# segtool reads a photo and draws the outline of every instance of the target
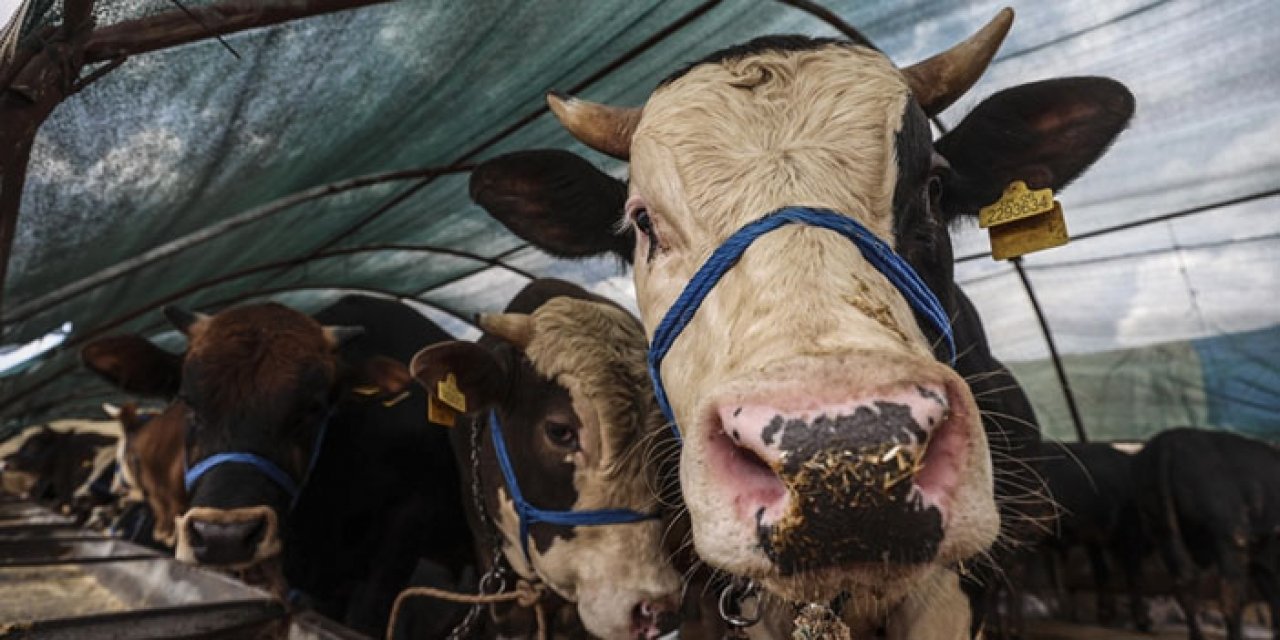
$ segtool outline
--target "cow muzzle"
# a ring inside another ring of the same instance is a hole
[[[797,402],[779,403],[748,397],[717,404],[708,433],[710,465],[741,523],[754,526],[759,547],[782,576],[860,563],[917,564],[933,561],[943,540],[947,522],[949,496],[959,482],[962,460],[968,445],[966,417],[953,410],[945,386],[921,383],[843,402],[823,402],[797,408]]]
[[[278,519],[275,511],[266,505],[225,510],[196,506],[178,518],[177,528],[178,538],[175,554],[179,560],[200,564],[237,568],[244,568],[278,555],[282,547],[279,535]]]

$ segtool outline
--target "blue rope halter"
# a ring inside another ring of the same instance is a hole
[[[210,455],[193,466],[188,466],[184,455],[184,484],[188,494],[200,478],[218,466],[231,463],[250,465],[275,483],[289,495],[291,500],[290,510],[296,505],[301,489],[307,482],[315,466],[333,414],[332,409],[322,423],[306,470],[300,483],[295,482],[290,475],[269,459],[258,454],[247,452],[223,452]]]
[[[957,356],[953,333],[949,319],[939,300],[909,264],[894,252],[892,248],[851,217],[827,209],[806,207],[785,207],[742,227],[722,243],[698,270],[683,290],[656,328],[648,354],[648,367],[660,408],[679,438],[679,430],[661,378],[661,364],[672,345],[692,319],[698,308],[721,278],[735,265],[750,246],[763,235],[789,224],[805,224],[837,232],[855,244],[865,259],[888,279],[903,295],[912,308],[931,322],[944,338],[950,352],[950,362],[953,367]]]
[[[527,563],[532,564],[528,546],[528,534],[530,525],[538,522],[566,526],[594,526],[631,523],[660,518],[659,514],[645,514],[627,509],[604,509],[579,511],[563,510],[543,510],[532,505],[523,496],[514,473],[496,412],[490,411],[489,416],[489,424],[496,455],[519,520],[519,535],[522,549]]]

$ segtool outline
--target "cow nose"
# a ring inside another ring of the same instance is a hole
[[[720,485],[728,487],[738,518],[755,527],[762,549],[785,571],[867,561],[922,562],[933,558],[941,538],[946,497],[958,482],[963,440],[936,437],[950,421],[946,389],[937,385],[912,385],[847,401],[806,403],[789,398],[786,404],[761,401],[722,403],[717,408],[721,430],[712,429],[710,444],[715,472],[723,475]],[[831,549],[841,549],[844,556],[830,554]],[[894,532],[910,531],[914,535],[904,536]]]
[[[674,601],[664,600],[643,600],[634,607],[632,613],[632,621],[633,637],[637,639],[652,640],[660,637],[677,629],[681,621],[677,605]]]
[[[225,522],[216,522],[192,519],[188,523],[188,540],[195,559],[201,564],[220,565],[242,564],[254,560],[268,528],[266,518],[261,515],[247,519]]]

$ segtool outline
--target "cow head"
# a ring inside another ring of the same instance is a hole
[[[81,352],[87,366],[129,392],[177,398],[160,418],[178,412],[184,429],[180,454],[189,470],[220,454],[244,454],[254,460],[212,465],[188,486],[187,508],[176,521],[176,557],[188,561],[243,569],[280,554],[282,547],[281,527],[295,497],[289,488],[302,486],[322,430],[339,395],[340,360],[336,351],[344,340],[360,333],[350,328],[322,326],[310,317],[278,304],[266,303],[233,308],[211,316],[168,308],[165,315],[188,337],[188,349],[182,357],[169,355],[138,336],[121,336],[93,342]]]
[[[651,449],[666,434],[645,369],[645,340],[639,323],[628,313],[608,303],[557,296],[528,314],[511,313],[482,316],[481,323],[492,337],[493,348],[466,342],[441,343],[420,351],[410,367],[417,379],[432,393],[447,375],[455,374],[469,411],[477,412],[473,428],[486,428],[481,444],[480,469],[485,507],[500,529],[505,556],[513,568],[526,577],[538,577],[564,598],[576,602],[583,624],[596,635],[608,638],[655,637],[674,622],[680,583],[662,548],[663,525],[657,520],[597,526],[531,525],[527,563],[509,488],[504,483],[485,424],[491,410],[499,420],[519,488],[528,502],[541,509],[565,511],[628,509],[640,513],[655,513],[658,493],[656,466],[647,463]]]
[[[662,82],[641,109],[622,109],[551,95],[552,109],[573,135],[594,148],[632,162],[624,201],[620,186],[579,158],[557,151],[526,152],[493,159],[472,174],[472,197],[516,233],[560,257],[613,252],[633,263],[638,303],[650,335],[709,254],[741,227],[787,205],[821,207],[852,217],[912,265],[952,317],[958,314],[948,224],[995,200],[1012,179],[1037,188],[1061,188],[1097,158],[1128,121],[1134,104],[1125,87],[1103,78],[1058,79],[1016,87],[990,97],[948,134],[932,144],[928,120],[976,82],[1012,23],[1007,9],[969,41],[903,71],[878,52],[848,43],[799,37],[766,37],[714,54]],[[714,288],[668,354],[660,371],[684,439],[680,477],[699,555],[714,567],[764,580],[780,596],[809,601],[830,598],[845,588],[900,596],[934,566],[955,564],[988,548],[998,530],[988,447],[972,394],[963,379],[947,365],[937,330],[916,316],[902,294],[843,237],[825,230],[793,224],[759,238]]]

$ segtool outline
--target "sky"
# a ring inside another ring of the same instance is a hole
[[[21,0],[0,0],[0,24],[7,24],[11,16],[15,11]]]

